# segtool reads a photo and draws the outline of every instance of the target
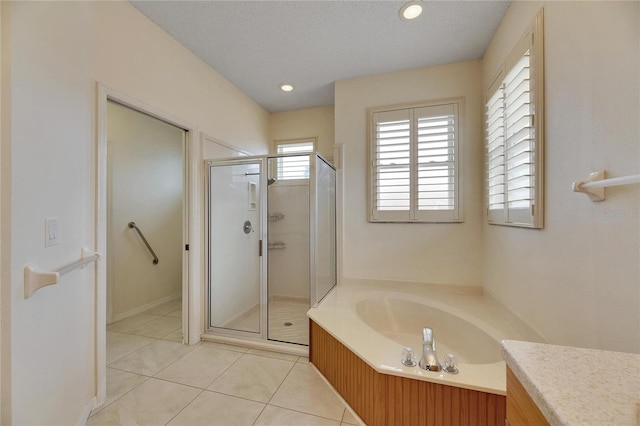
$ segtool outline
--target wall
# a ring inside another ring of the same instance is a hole
[[[3,66],[10,65],[9,74],[2,72],[2,79],[10,75],[9,88],[2,87],[2,104],[11,103],[11,117],[2,121],[2,160],[5,165],[7,152],[11,155],[11,199],[6,198],[6,168],[2,169],[3,199],[3,227],[6,223],[4,212],[10,207],[11,233],[2,232],[2,255],[11,250],[10,277],[5,276],[8,266],[3,261],[3,296],[11,291],[11,363],[12,421],[16,424],[75,424],[84,421],[96,393],[95,288],[95,266],[75,271],[64,277],[58,285],[40,290],[27,300],[23,298],[23,268],[28,262],[44,269],[57,268],[79,258],[81,246],[95,247],[96,81],[178,118],[192,122],[208,134],[255,152],[267,152],[268,113],[125,2],[16,2],[9,5],[3,2],[3,34],[10,28],[8,38],[3,37]],[[60,218],[60,245],[44,248],[44,219],[47,215]]]
[[[334,106],[327,106],[283,112],[270,113],[270,127],[269,137],[271,145],[270,152],[275,153],[275,146],[274,141],[280,140],[297,139],[312,137],[316,137],[316,149],[325,159],[333,160],[334,131]]]
[[[268,243],[284,242],[285,249],[270,249],[268,255],[268,279],[269,297],[275,296],[309,299],[309,264],[310,260],[309,217],[309,179],[302,182],[298,181],[294,183],[281,179],[268,187],[268,215],[281,214],[285,215],[282,220],[268,220]]]
[[[172,296],[180,296],[182,285],[183,221],[184,193],[184,130],[110,101],[107,108],[108,164],[108,276],[107,283],[111,301],[112,320],[116,321],[139,312],[155,302],[165,301]],[[141,229],[159,259],[158,265],[153,264],[151,255],[136,231],[127,226],[133,220]]]
[[[546,199],[545,228],[540,231],[485,225],[485,288],[552,343],[629,352],[640,352],[640,220],[640,192],[637,185],[606,189],[606,201],[594,204],[584,195],[571,192],[571,181],[585,179],[591,171],[604,170],[613,177],[640,173],[640,110],[639,101],[640,5],[636,2],[512,2],[485,56],[483,75],[486,88],[501,62],[540,8],[544,6],[545,31],[546,161]]]
[[[10,119],[10,56],[11,46],[9,40],[10,32],[9,5],[4,1],[0,6],[0,93],[4,96],[0,96],[0,283],[3,283],[0,287],[0,424],[10,424],[11,414],[11,319],[11,309],[10,286],[4,284],[10,282],[11,249],[10,232],[10,218],[11,214],[10,205],[11,184]]]
[[[343,216],[339,230],[342,234],[342,276],[348,278],[367,278],[401,280],[445,284],[481,286],[481,218],[483,181],[482,166],[481,115],[482,110],[481,61],[472,61],[447,65],[409,70],[339,81],[335,84],[335,144],[343,144],[343,162],[342,173],[344,195],[338,195],[343,202],[338,214]],[[457,224],[399,224],[369,223],[367,211],[367,108],[395,104],[416,102],[465,96],[464,150],[463,167],[464,201],[467,221]]]

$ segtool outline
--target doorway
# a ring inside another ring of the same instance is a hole
[[[185,130],[111,100],[107,104],[107,329],[116,332],[182,341],[182,320],[181,309],[183,265],[182,260],[184,233]]]
[[[108,147],[108,110],[110,100],[148,118],[157,119],[166,126],[170,125],[178,128],[182,135],[181,141],[182,173],[182,204],[180,208],[182,213],[180,240],[180,282],[181,304],[178,296],[170,292],[168,297],[177,297],[172,302],[182,306],[182,316],[174,320],[163,320],[167,323],[176,322],[181,325],[181,330],[176,331],[174,338],[186,344],[197,344],[200,340],[201,329],[200,310],[201,296],[196,284],[200,279],[199,259],[202,241],[200,219],[197,196],[201,184],[197,178],[200,168],[199,133],[197,127],[97,83],[97,170],[96,175],[97,187],[96,206],[97,218],[96,241],[97,250],[106,256],[105,262],[99,262],[96,267],[97,280],[96,299],[96,320],[95,324],[96,346],[97,404],[101,405],[106,399],[107,345],[107,271],[109,264],[108,236],[109,208],[108,158],[111,153]],[[125,230],[120,222],[116,228],[129,239],[132,246],[136,248],[139,259],[147,267],[153,266],[153,255],[144,242],[143,235],[158,258],[158,266],[164,262],[160,247],[162,242],[150,237],[154,227],[132,218],[127,221]],[[115,306],[111,306],[109,314],[110,322],[120,313]],[[154,216],[154,209],[152,205],[147,205],[146,210],[151,212],[150,216]],[[175,309],[165,314],[178,315]],[[134,222],[137,228],[129,227],[129,222]],[[153,182],[146,187],[157,185]]]

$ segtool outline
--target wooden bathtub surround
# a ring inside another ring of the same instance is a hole
[[[409,426],[414,425],[441,426],[480,426],[487,425],[504,426],[506,417],[506,397],[493,394],[379,373],[356,355],[315,322],[310,321],[310,361],[327,379],[366,424],[370,426],[387,425]]]
[[[507,367],[507,400],[506,404],[507,410],[507,418],[510,425],[513,426],[519,425],[526,426],[549,426],[548,422],[542,413],[528,393],[524,388],[511,369]]]

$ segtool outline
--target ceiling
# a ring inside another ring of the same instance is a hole
[[[426,1],[423,15],[412,21],[402,21],[397,13],[405,1],[392,0],[320,1],[311,0],[285,1],[262,0],[258,1],[130,1],[136,8],[270,112],[285,111],[318,106],[334,105],[334,81],[361,76],[482,58],[486,49],[508,6],[509,1]],[[282,92],[278,87],[283,82],[293,83],[295,90],[289,93]]]

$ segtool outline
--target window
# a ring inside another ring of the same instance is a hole
[[[460,167],[461,130],[460,126],[463,104],[462,98],[438,102],[426,103],[404,108],[379,108],[370,111],[370,222],[461,222]]]
[[[543,33],[542,11],[532,25],[510,54],[487,92],[486,113],[486,147],[487,211],[489,223],[503,225],[536,228],[543,228],[543,180],[544,96]]]
[[[308,155],[302,155],[300,156],[295,156],[278,158],[277,165],[277,171],[276,175],[278,180],[286,180],[309,179],[310,160]],[[312,153],[314,150],[314,139],[308,140],[284,141],[276,141],[276,154],[283,154]]]

